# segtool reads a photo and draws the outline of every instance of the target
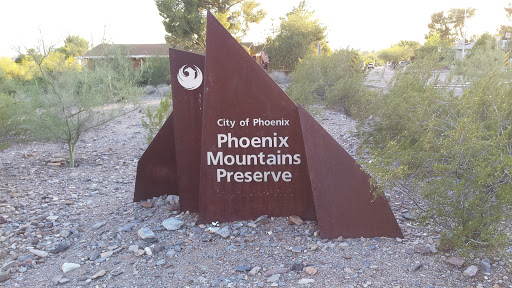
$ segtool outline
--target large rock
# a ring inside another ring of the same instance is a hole
[[[474,265],[472,265],[467,268],[466,269],[463,273],[464,276],[469,277],[474,277],[478,271],[478,267]]]
[[[66,273],[76,269],[80,267],[80,264],[72,263],[67,263],[67,262],[63,264],[61,268],[64,273]]]
[[[452,265],[453,265],[459,268],[463,265],[465,261],[459,258],[455,257],[451,257],[445,261],[447,262],[445,263]]]
[[[156,236],[153,231],[149,228],[148,227],[144,227],[140,229],[139,228],[138,233],[139,237],[143,239],[151,239],[156,237]]]
[[[184,222],[180,220],[173,217],[166,219],[162,222],[162,224],[166,230],[173,231],[180,229],[184,223]]]

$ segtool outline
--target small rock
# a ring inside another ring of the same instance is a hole
[[[99,258],[100,257],[100,253],[96,250],[94,250],[89,253],[88,258],[89,260],[93,261]]]
[[[139,250],[139,246],[137,245],[130,245],[128,249],[128,251],[133,252],[135,252]]]
[[[257,266],[253,268],[248,272],[249,275],[254,276],[258,274],[261,269],[261,267]]]
[[[145,202],[142,202],[140,203],[143,208],[151,208],[153,207],[153,203],[144,201]]]
[[[4,282],[10,279],[10,274],[7,272],[0,272],[0,282]]]
[[[478,271],[478,267],[474,265],[472,265],[470,266],[464,270],[463,275],[467,277],[474,277]]]
[[[229,228],[229,226],[225,226],[218,231],[215,233],[225,239],[226,238],[228,238],[230,236],[231,232]]]
[[[52,283],[57,284],[58,284],[58,283],[64,276],[61,274],[57,274],[59,275],[54,276],[51,281]]]
[[[402,215],[404,219],[413,221],[417,219],[416,218],[410,214],[409,213],[405,213]]]
[[[65,251],[69,249],[71,245],[70,241],[65,240],[65,241],[60,242],[54,249],[49,252],[56,254],[56,253],[60,253]]]
[[[164,259],[162,259],[156,262],[157,267],[158,266],[161,266],[165,264],[166,262],[166,260]]]
[[[68,230],[62,230],[59,234],[61,237],[66,238],[72,233]]]
[[[424,245],[426,246],[422,246],[416,247],[416,252],[417,250],[419,254],[424,255],[431,254],[432,252],[430,248],[431,247]]]
[[[71,279],[67,278],[61,278],[58,282],[58,284],[63,284],[67,283],[71,281]]]
[[[293,246],[291,250],[293,251],[291,252],[297,253],[301,253],[302,251],[302,247],[300,246]]]
[[[144,227],[138,230],[138,236],[143,239],[151,239],[156,237],[156,236],[153,231],[149,228],[148,227]]]
[[[303,224],[304,222],[300,217],[296,215],[293,215],[288,217],[289,221],[293,223],[294,224],[299,226]]]
[[[450,258],[446,260],[446,263],[457,267],[459,268],[463,265],[465,261],[459,258],[455,257],[450,257]]]
[[[316,281],[314,280],[316,279],[313,279],[303,278],[299,280],[299,285],[305,285],[310,284]]]
[[[48,256],[49,254],[48,252],[40,250],[34,249],[28,249],[30,253],[31,253],[39,257],[43,258]]]
[[[415,263],[410,267],[409,266],[409,271],[414,272],[414,271],[418,271],[423,265],[422,263],[417,263],[419,262]]]
[[[252,266],[248,265],[237,265],[235,269],[238,272],[246,272],[251,270],[252,268]]]
[[[67,263],[67,262],[63,264],[61,268],[64,273],[66,273],[76,269],[80,267],[80,264],[72,263]]]
[[[318,271],[318,269],[314,267],[310,266],[305,267],[303,270],[306,274],[307,274],[311,276],[315,275]]]
[[[91,227],[91,229],[96,230],[104,226],[106,223],[104,220],[103,222],[99,222],[95,224]]]
[[[146,247],[145,246],[144,251],[148,256],[152,256],[153,255],[152,251],[150,247]]]
[[[301,262],[297,263],[292,264],[291,268],[289,269],[292,271],[303,271],[304,267],[305,269],[305,264]]]
[[[315,282],[315,280],[313,279],[303,278],[299,280],[298,283],[300,285],[305,285]]]
[[[53,221],[57,220],[59,217],[59,216],[52,215],[47,217],[46,216],[46,220]]]
[[[288,268],[275,268],[268,270],[264,272],[264,276],[267,277],[277,274],[283,274],[288,272],[289,271]]]
[[[105,275],[108,272],[105,270],[101,270],[99,271],[90,277],[90,279],[94,279],[93,280],[101,277]]]
[[[8,222],[7,221],[5,217],[1,216],[0,217],[0,224],[4,224]]]
[[[481,266],[484,272],[487,273],[491,273],[492,271],[490,261],[490,260],[486,258],[481,261]]]
[[[162,224],[166,230],[173,231],[180,229],[184,223],[184,222],[180,220],[173,217],[166,219],[162,222]]]
[[[271,276],[267,279],[267,282],[271,282],[273,283],[278,282],[280,278],[280,274],[275,274]]]

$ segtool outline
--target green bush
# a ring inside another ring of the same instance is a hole
[[[171,113],[172,111],[172,93],[168,93],[165,98],[161,100],[157,109],[153,113],[149,107],[147,108],[146,113],[147,121],[144,119],[142,119],[142,125],[146,132],[145,138],[148,145],[150,144],[154,137],[158,132]]]
[[[362,98],[366,95],[367,91],[364,85],[364,79],[367,72],[361,66],[357,51],[348,49],[343,49],[337,51],[330,55],[314,56],[307,58],[298,64],[296,69],[291,75],[291,85],[287,87],[286,91],[292,100],[297,101],[304,106],[308,106],[316,103],[324,103],[329,107],[343,110],[347,114],[351,115],[355,108],[360,105]]]
[[[442,230],[442,245],[447,248],[492,249],[500,246],[507,238],[505,222],[510,224],[512,201],[512,87],[503,78],[503,72],[495,71],[483,77],[461,96],[454,96],[452,92],[436,88],[435,71],[437,60],[424,62],[419,61],[396,75],[391,90],[377,99],[372,111],[373,119],[369,128],[365,133],[365,142],[369,150],[364,166],[372,175],[382,188],[397,189],[410,197],[417,205],[417,211],[425,221],[434,221]]]
[[[149,58],[145,61],[144,65],[144,72],[142,76],[144,84],[156,86],[162,84],[170,84],[170,69],[169,58],[165,57],[160,58]]]
[[[40,53],[31,55],[39,71],[39,75],[30,80],[23,83],[17,89],[16,99],[25,107],[30,107],[29,111],[23,115],[23,123],[32,136],[36,139],[65,142],[68,146],[70,166],[74,168],[75,147],[81,135],[102,125],[111,120],[127,113],[126,104],[135,103],[143,90],[136,86],[141,73],[133,68],[133,62],[120,53],[116,53],[111,57],[105,60],[97,61],[93,70],[64,67],[50,70],[43,64],[47,60],[48,52],[43,49]]]

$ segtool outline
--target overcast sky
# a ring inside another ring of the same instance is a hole
[[[62,45],[62,40],[68,35],[79,35],[95,45],[100,44],[103,38],[111,42],[121,44],[156,43],[164,43],[165,31],[153,0],[89,0],[85,1],[67,0],[3,0],[0,5],[1,14],[0,21],[0,56],[17,56],[17,47],[34,47],[42,36],[48,44]],[[478,8],[476,16],[467,23],[469,35],[482,33],[486,31],[495,33],[500,24],[508,24],[503,8],[509,2],[502,0],[426,0],[422,1],[390,0],[343,1],[337,0],[308,0],[309,7],[315,11],[315,15],[328,29],[328,41],[333,49],[348,47],[364,50],[378,50],[387,48],[400,40],[415,40],[423,43],[431,13],[467,6]],[[265,37],[272,34],[272,18],[276,27],[280,24],[278,20],[300,2],[300,0],[258,0],[269,14],[262,23],[251,27],[251,32],[245,40],[258,43],[264,41]]]

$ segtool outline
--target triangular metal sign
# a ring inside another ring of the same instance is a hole
[[[347,152],[300,106],[295,105],[282,90],[208,11],[207,17],[206,58],[193,56],[198,62],[190,62],[191,53],[172,49],[170,53],[174,102],[174,162],[168,165],[174,165],[181,210],[199,211],[199,222],[230,221],[253,219],[261,215],[278,216],[297,215],[305,219],[318,221],[320,236],[324,238],[351,237],[404,237],[384,196],[374,197],[370,178]],[[203,83],[198,78],[201,73]]]

